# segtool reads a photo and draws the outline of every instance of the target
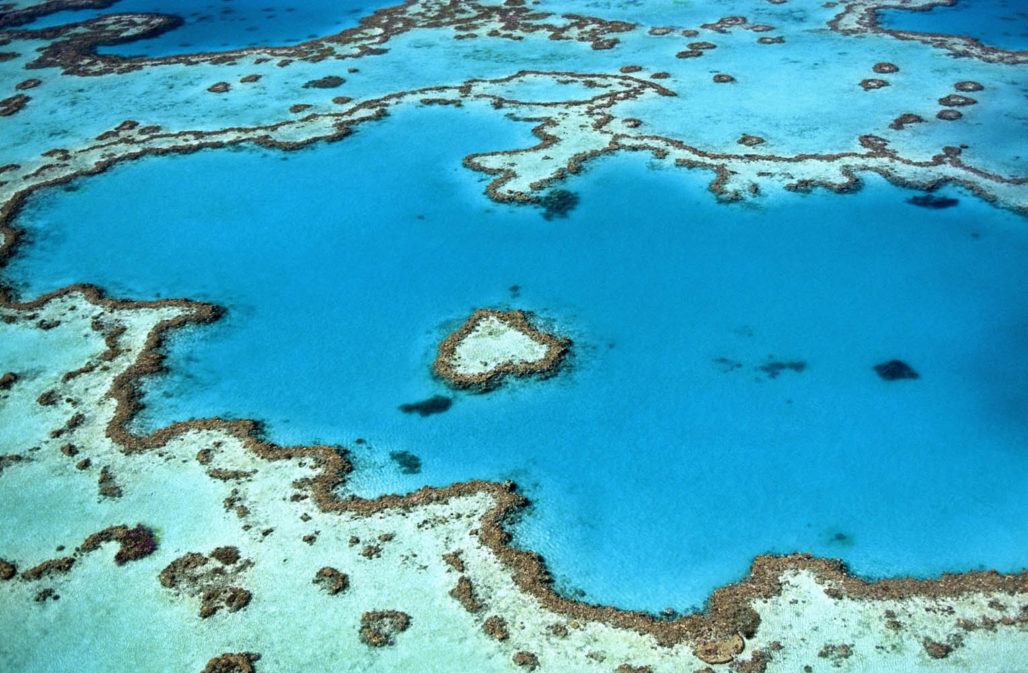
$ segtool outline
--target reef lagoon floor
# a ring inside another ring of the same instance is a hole
[[[411,1],[402,5],[119,2],[15,3],[0,9],[0,75],[11,96],[0,102],[0,301],[0,591],[0,670],[373,671],[1021,671],[1028,653],[1028,300],[1025,86],[1024,16],[1003,2],[689,3]]]

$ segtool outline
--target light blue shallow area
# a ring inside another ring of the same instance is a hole
[[[284,46],[335,33],[356,26],[361,18],[370,14],[377,8],[398,4],[389,0],[299,0],[270,2],[266,0],[215,0],[208,2],[193,0],[121,0],[107,9],[58,12],[36,20],[25,27],[35,29],[92,19],[109,13],[155,13],[179,16],[186,22],[178,28],[151,39],[99,48],[99,53],[133,56],[158,57],[176,54],[226,50],[260,46]]]
[[[459,165],[465,153],[534,144],[527,125],[504,120],[495,110],[402,108],[344,141],[285,154],[256,149],[141,160],[32,198],[20,221],[33,238],[5,273],[29,297],[75,281],[90,281],[133,299],[184,296],[218,302],[230,310],[221,324],[186,332],[170,349],[171,374],[150,386],[141,425],[154,428],[175,420],[219,414],[261,418],[279,443],[338,442],[350,448],[357,467],[352,487],[364,496],[476,478],[515,480],[535,504],[516,526],[517,542],[545,555],[564,592],[646,610],[699,605],[714,587],[741,578],[755,553],[799,551],[841,557],[864,575],[928,574],[987,567],[1019,571],[1028,551],[1028,332],[1028,237],[1023,219],[955,191],[958,207],[932,211],[905,203],[911,193],[874,178],[859,194],[774,194],[755,204],[719,205],[705,189],[711,173],[653,168],[639,155],[604,158],[567,184],[582,200],[567,219],[544,220],[537,208],[496,205],[481,194],[484,179]],[[454,394],[429,373],[436,346],[475,307],[524,308],[575,342],[572,368],[552,380],[519,382],[485,395]],[[908,361],[922,376],[916,381],[884,382],[871,367],[894,357]],[[451,410],[424,418],[396,408],[435,395],[455,397]],[[408,450],[422,459],[421,474],[404,475],[388,454]],[[804,361],[807,368],[772,377],[759,368],[771,361]]]
[[[914,32],[969,36],[991,47],[1012,50],[1028,50],[1028,8],[1022,0],[960,0],[953,6],[937,6],[927,11],[885,10],[880,12],[880,25],[887,28]]]

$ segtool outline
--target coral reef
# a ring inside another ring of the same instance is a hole
[[[67,392],[81,381],[102,381],[114,417],[86,418],[87,431],[69,423],[54,432],[73,433],[74,444],[64,442],[60,452],[69,457],[81,448],[103,465],[100,487],[121,493],[112,476],[115,468],[129,490],[134,486],[131,473],[122,471],[93,450],[105,437],[127,455],[158,455],[190,433],[222,436],[240,444],[256,463],[311,461],[322,472],[302,485],[304,498],[321,512],[373,515],[391,511],[414,512],[423,507],[479,493],[496,501],[475,530],[475,542],[495,556],[519,589],[559,619],[570,619],[572,634],[582,625],[606,624],[654,637],[663,647],[685,642],[711,657],[722,657],[755,632],[759,618],[750,606],[782,591],[783,577],[792,572],[809,572],[824,582],[831,597],[870,603],[915,597],[920,601],[975,592],[1002,591],[1012,596],[1025,594],[1025,575],[969,573],[932,580],[896,579],[866,582],[850,575],[840,563],[802,556],[758,557],[749,575],[737,583],[717,591],[704,611],[680,617],[656,618],[651,615],[573,601],[554,592],[541,557],[512,547],[505,523],[527,503],[512,484],[472,482],[372,500],[342,496],[337,490],[352,467],[336,447],[276,447],[262,439],[259,426],[254,422],[213,419],[184,423],[146,435],[133,434],[126,428],[140,407],[138,387],[141,378],[162,369],[161,343],[168,333],[185,325],[213,321],[221,314],[217,307],[184,300],[149,302],[115,302],[93,288],[78,285],[26,304],[17,304],[7,288],[0,288],[3,306],[26,313],[71,295],[109,315],[136,310],[181,309],[180,313],[163,319],[138,344],[111,331],[106,353],[67,377],[39,396],[40,413],[55,413],[64,406]],[[47,153],[45,163],[10,164],[0,169],[3,179],[10,179],[0,215],[3,237],[0,258],[6,260],[14,251],[20,234],[10,224],[26,198],[36,190],[65,183],[73,177],[98,173],[126,159],[247,143],[292,150],[320,140],[344,138],[355,124],[383,117],[390,106],[428,99],[448,102],[483,101],[516,108],[514,113],[538,120],[536,149],[470,156],[464,165],[495,176],[487,192],[495,200],[537,203],[552,183],[578,171],[585,161],[608,152],[641,150],[684,166],[709,168],[717,175],[710,191],[728,200],[740,191],[737,182],[774,169],[792,175],[786,188],[801,191],[821,186],[842,191],[854,189],[855,172],[871,170],[901,185],[922,187],[951,181],[984,198],[1016,208],[1015,181],[962,162],[957,153],[945,151],[929,160],[907,158],[874,135],[859,138],[865,151],[795,156],[722,155],[663,136],[627,137],[624,131],[641,125],[616,121],[618,103],[643,97],[675,95],[657,84],[629,77],[592,75],[588,79],[612,88],[589,101],[571,101],[549,107],[530,105],[493,95],[490,91],[506,82],[549,80],[567,73],[519,73],[509,78],[473,80],[451,87],[435,87],[384,95],[335,112],[229,130],[162,132],[160,126],[128,121],[99,135],[91,145]],[[634,29],[628,24],[575,16],[532,18],[532,9],[513,2],[477,8],[472,18],[446,6],[413,2],[378,13],[335,41],[315,40],[289,48],[258,49],[222,54],[191,54],[160,59],[127,60],[95,53],[94,45],[133,36],[159,34],[174,23],[165,18],[145,18],[133,29],[125,18],[105,18],[73,30],[55,28],[42,35],[29,30],[10,39],[41,41],[33,67],[59,68],[73,76],[116,74],[172,65],[193,65],[231,68],[235,58],[267,58],[266,69],[324,58],[361,58],[378,54],[391,38],[421,26],[448,26],[489,36],[492,20],[510,23],[509,31],[574,41],[600,49],[617,47],[616,34]],[[223,606],[230,610],[246,605],[250,592],[237,586],[214,587],[195,577],[215,568],[226,568],[224,575],[239,574],[235,566],[247,565],[236,548],[220,547],[207,556],[187,554],[166,567],[160,582],[170,589],[199,596],[211,615]],[[120,542],[116,564],[143,557],[155,550],[152,530],[141,526],[113,526],[89,537],[79,550],[95,549],[107,541]],[[1014,63],[1022,57],[948,38],[933,38],[933,47]],[[869,3],[845,3],[833,28],[842,32],[884,32],[860,23]],[[454,591],[461,602],[473,594],[474,561],[452,552],[443,558],[461,576]],[[405,614],[391,611],[371,614],[371,625],[385,624],[371,639],[387,645],[393,633],[405,630],[410,622]],[[221,655],[207,664],[211,672],[252,671],[256,654]],[[73,557],[38,564],[25,579],[39,579],[71,570]],[[709,29],[720,32],[738,29],[764,32],[771,27],[728,16]],[[1008,616],[1008,623],[989,617],[962,621],[961,629],[991,629],[1018,624],[1018,616]],[[733,653],[735,670],[757,670],[767,653],[751,647],[748,661]],[[0,11],[0,25],[10,27],[28,19],[31,8]],[[208,471],[213,479],[247,479],[253,469],[218,469]],[[508,631],[506,620],[493,614],[482,627],[495,638]],[[27,95],[0,101],[0,114],[14,114],[29,102]],[[328,594],[340,579],[325,566],[314,579]],[[0,379],[0,389],[19,391],[22,385],[14,371]],[[56,329],[62,324],[56,316],[46,315],[35,324],[39,330]],[[548,172],[535,167],[543,150],[558,158]],[[536,655],[521,650],[515,657],[519,665],[538,666]],[[13,563],[0,562],[0,579],[12,579],[18,570]],[[963,94],[983,89],[969,80],[953,86]],[[960,111],[948,109],[937,112],[938,119],[960,119]],[[210,449],[200,449],[195,458],[204,465],[213,461]],[[894,129],[924,120],[908,112]],[[568,637],[569,627],[555,623],[554,637]],[[333,103],[345,107],[354,101],[348,96],[333,97]],[[785,38],[759,37],[760,44],[781,43]],[[33,115],[46,96],[39,96],[26,115]],[[353,53],[329,56],[329,50],[353,48]],[[235,100],[236,95],[213,99],[218,106]],[[641,66],[624,66],[623,75],[642,71]],[[38,594],[51,601],[57,595],[45,588]],[[257,74],[239,78],[240,83],[257,82]],[[693,50],[698,54],[715,46],[709,42]],[[904,626],[909,620],[904,616],[887,622]],[[116,368],[107,378],[96,366]],[[87,470],[92,464],[87,457],[76,466]],[[0,462],[1,468],[19,456],[5,456]],[[102,429],[98,439],[89,434],[94,426]],[[684,37],[696,37],[697,31],[682,30]],[[953,646],[932,640],[932,648]],[[265,523],[254,523],[254,538]],[[234,82],[243,70],[235,69],[230,76]],[[508,160],[515,168],[505,169],[499,164]],[[926,639],[924,646],[928,656],[934,656]],[[646,129],[657,128],[646,116]],[[190,458],[202,444],[197,443],[188,454]],[[518,635],[523,626],[512,618]],[[670,35],[672,31],[657,30],[656,35]],[[158,118],[166,129],[175,125]],[[273,76],[260,86],[273,86]],[[493,593],[483,592],[493,604]]]
[[[504,376],[552,375],[557,372],[571,344],[570,340],[558,337],[534,329],[523,311],[503,312],[480,308],[469,317],[462,327],[448,336],[440,345],[433,369],[436,374],[456,387],[486,390],[498,385]],[[465,363],[460,356],[465,342],[474,339],[484,342],[484,349],[495,362],[483,359],[484,365]],[[526,350],[526,344],[533,347]]]
[[[215,614],[223,607],[230,612],[236,612],[244,608],[250,603],[252,596],[248,590],[234,585],[254,563],[247,559],[240,559],[237,552],[233,553],[229,547],[223,547],[212,552],[210,558],[195,552],[188,553],[172,561],[158,576],[163,587],[201,599],[199,616],[205,619]],[[211,558],[218,563],[211,563]]]
[[[147,557],[157,549],[157,544],[153,531],[141,524],[137,524],[133,529],[122,525],[109,527],[89,536],[77,550],[81,552],[88,552],[96,550],[105,542],[119,542],[119,548],[114,558],[116,564],[120,565]]]
[[[863,80],[858,84],[865,90],[873,90],[883,88],[890,85],[887,81],[882,79],[872,78]]]
[[[344,592],[348,589],[350,584],[348,575],[334,568],[326,566],[320,569],[316,574],[313,582],[321,587],[324,591],[330,595],[335,595]]]
[[[387,610],[383,611],[371,611],[363,613],[359,633],[361,641],[372,647],[382,647],[394,644],[395,635],[408,629],[411,622],[410,616],[403,612],[395,610]]]
[[[509,639],[509,633],[506,621],[500,616],[493,615],[487,618],[483,624],[483,631],[498,640],[503,641]]]
[[[342,77],[333,75],[329,75],[318,79],[308,81],[303,86],[303,88],[317,88],[322,89],[335,88],[341,85],[347,81]]]
[[[208,661],[202,673],[256,673],[255,662],[260,659],[260,655],[252,652],[245,652],[241,653],[226,653],[213,658]]]
[[[480,601],[475,592],[472,584],[469,578],[465,575],[461,575],[456,586],[450,591],[450,595],[461,603],[465,610],[472,613],[479,612],[485,608],[485,604]]]

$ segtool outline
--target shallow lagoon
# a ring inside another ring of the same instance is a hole
[[[799,550],[843,558],[864,575],[927,574],[981,567],[1019,570],[1028,539],[1020,517],[1025,508],[1028,365],[1024,220],[955,191],[960,206],[934,211],[905,203],[912,194],[875,179],[858,195],[773,194],[751,204],[721,205],[705,189],[710,173],[655,169],[639,156],[607,158],[564,186],[580,193],[580,205],[567,219],[543,220],[539,208],[496,205],[481,194],[485,179],[459,165],[464,153],[534,144],[529,125],[510,122],[490,109],[401,109],[346,140],[293,153],[247,150],[142,160],[32,199],[20,222],[36,237],[6,272],[29,296],[82,280],[130,298],[183,296],[214,301],[230,309],[222,323],[183,334],[171,347],[171,375],[150,385],[142,427],[215,414],[261,418],[277,442],[338,442],[352,449],[357,469],[350,487],[366,496],[474,478],[515,479],[535,504],[516,528],[519,543],[544,553],[564,590],[621,606],[654,609],[698,605],[714,587],[741,577],[755,553]],[[576,343],[573,367],[555,380],[512,384],[487,395],[454,394],[429,374],[436,344],[478,306],[524,308]],[[920,380],[885,383],[870,367],[900,357],[921,373]],[[450,410],[424,418],[397,408],[437,394],[456,398]],[[405,450],[420,457],[421,472],[408,475],[389,455]],[[773,377],[761,367],[773,362],[804,362]]]

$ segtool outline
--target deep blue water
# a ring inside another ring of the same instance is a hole
[[[335,33],[357,25],[360,19],[378,8],[399,4],[391,0],[298,0],[269,2],[265,0],[215,0],[211,2],[198,2],[194,0],[122,0],[108,9],[58,12],[28,24],[27,28],[39,28],[81,21],[112,13],[156,13],[180,16],[186,21],[181,27],[151,39],[99,48],[100,53],[134,56],[158,57],[175,54],[225,50],[259,46],[284,46]]]
[[[938,6],[926,11],[888,10],[880,12],[881,25],[888,28],[916,32],[970,36],[989,46],[1012,50],[1028,50],[1028,7],[1023,0],[959,0],[954,6]]]
[[[496,205],[481,194],[484,179],[459,165],[465,153],[535,144],[527,125],[469,107],[400,109],[344,141],[286,154],[246,149],[140,160],[32,198],[20,221],[34,237],[5,273],[29,296],[81,280],[99,284],[119,296],[138,298],[185,296],[218,302],[230,309],[224,322],[183,334],[169,349],[173,373],[149,386],[142,426],[216,414],[259,417],[279,443],[338,442],[354,450],[354,486],[363,496],[475,478],[516,480],[535,503],[516,529],[518,542],[544,553],[564,590],[634,609],[700,604],[712,588],[743,576],[754,554],[800,550],[844,558],[863,575],[931,574],[982,567],[1019,570],[1028,546],[1023,514],[1028,504],[1028,237],[1025,220],[954,190],[959,206],[935,211],[907,204],[910,193],[875,178],[858,195],[776,193],[753,205],[719,205],[706,190],[709,172],[652,169],[640,155],[602,159],[568,184],[582,199],[568,218],[545,221],[537,208]],[[573,367],[554,380],[518,382],[486,395],[454,394],[429,373],[437,343],[479,306],[523,308],[575,341]],[[922,376],[916,381],[883,382],[871,366],[894,357],[908,361]],[[450,411],[424,418],[396,408],[437,394],[456,399]],[[422,460],[421,474],[404,475],[388,454],[410,451]],[[804,362],[773,377],[761,367],[773,362]]]

